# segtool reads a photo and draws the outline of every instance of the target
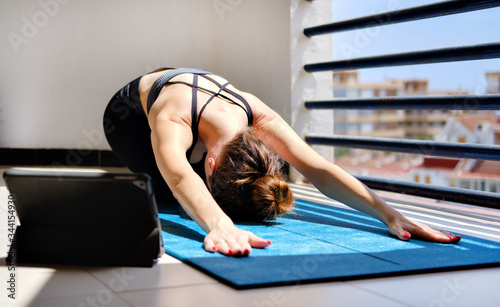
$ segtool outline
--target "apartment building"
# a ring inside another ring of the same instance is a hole
[[[433,139],[434,135],[442,131],[451,111],[435,110],[378,110],[367,109],[363,110],[334,110],[334,133],[344,135],[353,135],[375,137],[403,138],[418,139]],[[358,80],[358,71],[343,71],[333,73],[334,91],[334,98],[355,98],[434,95],[461,95],[468,94],[468,91],[461,90],[433,91],[429,90],[429,81],[425,79],[408,80],[402,79],[389,80],[378,83],[363,83]]]
[[[490,94],[500,93],[500,72],[488,72],[486,73],[487,87],[487,93]]]
[[[453,159],[434,157],[424,157],[423,163],[410,171],[409,176],[410,180],[414,182],[423,183],[492,192],[500,192],[500,161],[493,161],[470,159]],[[435,136],[435,140],[445,142],[454,142],[499,145],[498,141],[494,137],[500,132],[500,124],[499,117],[492,113],[479,113],[473,114],[457,115],[449,118],[443,131]]]
[[[500,114],[491,112],[432,110],[334,110],[334,125],[336,134],[376,137],[427,139],[444,142],[491,144],[500,145]],[[345,149],[336,151],[342,155],[350,151],[350,155],[336,156],[336,163],[352,174],[378,177],[444,186],[464,188],[492,192],[500,192],[500,162],[469,159],[454,159],[411,154],[391,153],[355,149],[351,150]],[[380,83],[359,83],[357,70],[334,73],[334,98],[360,98],[375,97],[441,95],[464,95],[469,93],[463,90],[435,91],[429,90],[429,83],[427,79],[415,80],[390,80]],[[486,76],[488,94],[500,93],[500,72],[488,72]]]

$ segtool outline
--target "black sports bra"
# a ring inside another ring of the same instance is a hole
[[[186,154],[189,161],[198,139],[198,128],[202,113],[210,102],[218,95],[240,107],[246,112],[249,126],[251,126],[253,122],[253,113],[247,101],[242,96],[227,88],[230,83],[220,84],[212,78],[206,75],[210,74],[215,75],[214,73],[204,70],[192,68],[181,68],[167,71],[163,74],[153,83],[147,99],[147,112],[149,112],[154,102],[157,98],[163,87],[168,84],[184,84],[192,87],[192,106],[191,111],[193,142]],[[197,115],[197,93],[198,89],[202,90],[211,94],[211,96],[203,106]],[[215,92],[198,86],[198,76],[201,76],[210,81],[219,87],[219,91]],[[193,84],[181,81],[169,82],[174,77],[186,73],[194,74]],[[244,106],[236,102],[229,97],[223,94],[224,91],[235,97],[242,102]]]

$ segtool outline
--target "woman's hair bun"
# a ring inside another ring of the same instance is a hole
[[[292,193],[287,184],[283,172],[283,161],[274,151],[252,135],[253,128],[249,127],[240,132],[226,145],[220,158],[217,170],[213,172],[210,178],[210,190],[215,200],[223,211],[233,220],[250,221],[263,221],[269,219],[273,219],[286,213],[292,211],[294,203]]]
[[[252,186],[251,199],[256,207],[261,207],[262,213],[266,215],[266,218],[270,218],[282,215],[293,210],[294,203],[292,193],[288,185],[281,176],[273,175],[265,175],[254,181],[251,185]]]

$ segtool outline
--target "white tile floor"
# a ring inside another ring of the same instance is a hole
[[[16,278],[16,298],[11,300],[8,296],[9,271],[4,258],[7,252],[7,202],[8,190],[0,185],[0,306],[137,306],[141,307],[152,306],[260,306],[264,307],[283,306],[459,306],[500,306],[500,268],[482,269],[352,281],[311,284],[238,291],[224,285],[196,270],[167,255],[163,256],[153,268],[89,267],[69,266],[33,266],[19,265],[15,267]],[[459,225],[451,220],[442,223],[451,227],[458,227],[466,234],[468,229],[488,239],[500,241],[499,217],[498,212],[468,207],[457,207],[445,203],[439,207],[446,208],[448,214],[463,215]],[[432,215],[432,210],[437,208],[435,204],[421,201],[426,211],[411,206],[412,198],[404,198],[406,202],[393,201],[398,206],[418,218],[422,218],[422,212]],[[322,199],[309,188],[297,188],[297,194],[306,197],[314,197],[317,201]],[[482,217],[486,218],[484,224],[475,220]],[[469,221],[471,225],[464,225],[463,220]]]

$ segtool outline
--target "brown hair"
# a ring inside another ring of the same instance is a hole
[[[282,173],[283,162],[278,155],[261,141],[252,136],[252,128],[247,128],[236,135],[234,139],[226,145],[217,167],[210,179],[210,185],[213,197],[228,216],[235,220],[256,221],[263,221],[267,219],[273,219],[293,210],[293,196],[286,182]]]

